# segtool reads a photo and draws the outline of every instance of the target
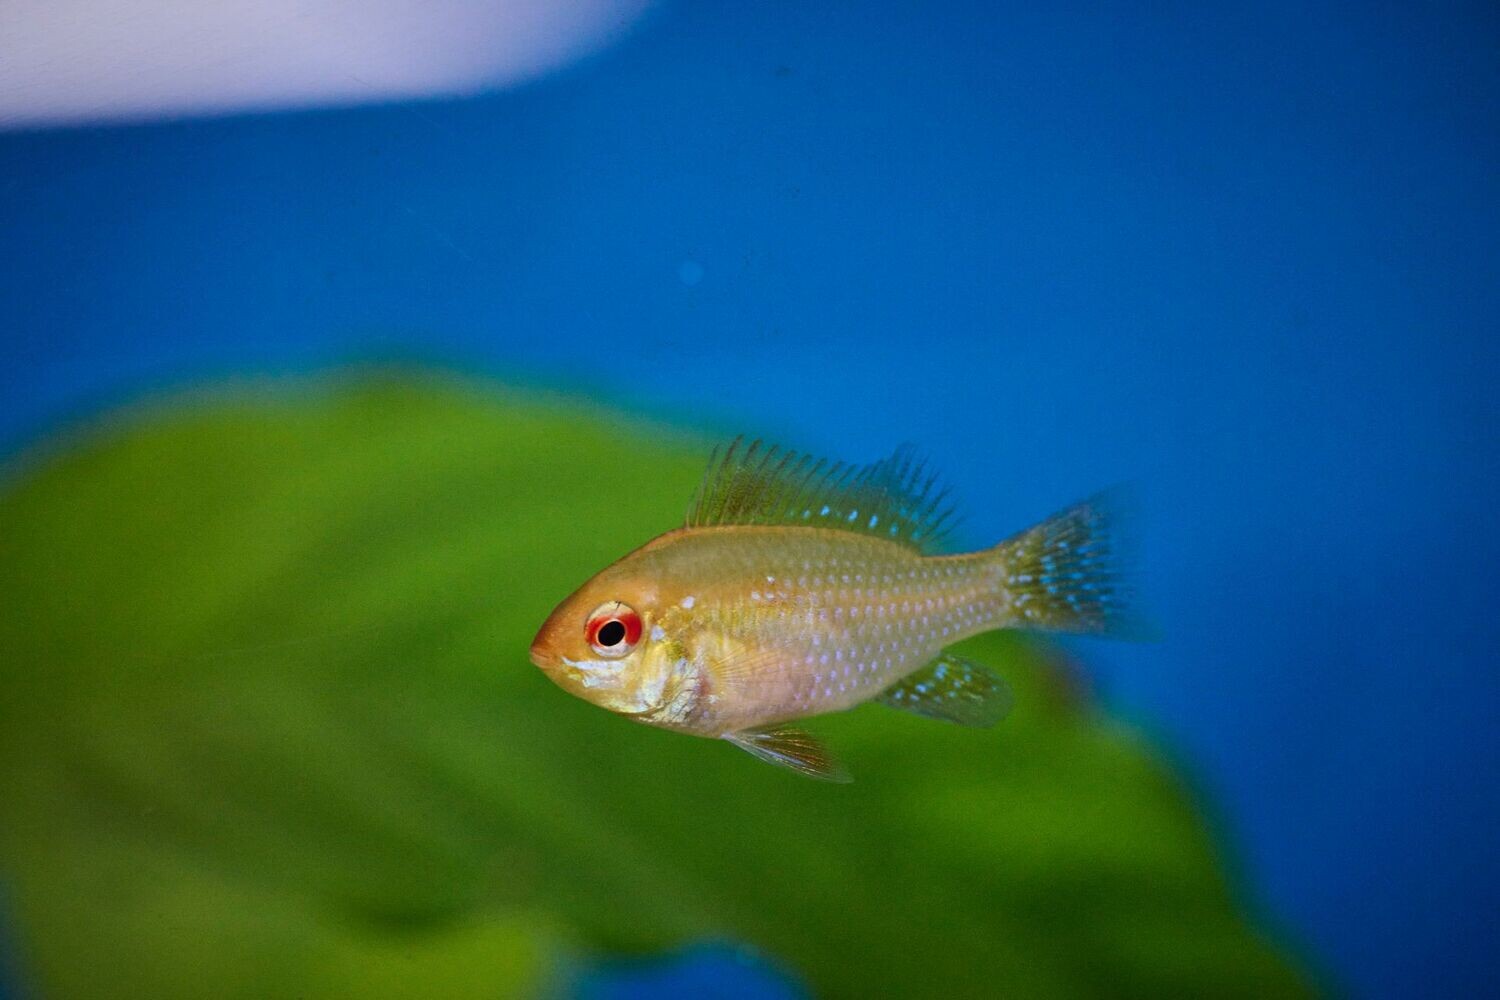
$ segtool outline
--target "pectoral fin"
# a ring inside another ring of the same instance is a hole
[[[832,757],[821,743],[804,731],[793,728],[778,728],[747,730],[724,735],[725,739],[764,761],[793,770],[812,778],[839,783],[849,783],[852,779],[843,766]]]
[[[1008,711],[1012,703],[1010,691],[1004,681],[988,667],[943,652],[931,665],[908,676],[879,695],[875,700],[890,707],[965,726],[988,727],[998,722]]]

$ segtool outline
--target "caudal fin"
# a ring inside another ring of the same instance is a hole
[[[1144,632],[1132,613],[1129,547],[1120,538],[1122,491],[1117,489],[1093,496],[1008,539],[993,549],[1001,564],[1000,583],[1008,599],[1008,626],[1057,632],[1134,637]]]

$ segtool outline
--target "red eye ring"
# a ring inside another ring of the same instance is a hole
[[[640,615],[623,602],[613,601],[600,606],[587,620],[585,628],[586,638],[595,653],[606,658],[615,658],[628,655],[639,642],[643,628]]]

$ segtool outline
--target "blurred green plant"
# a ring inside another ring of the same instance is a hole
[[[0,500],[0,861],[21,935],[22,966],[49,997],[520,996],[564,988],[572,963],[711,937],[744,941],[783,962],[819,996],[1302,995],[1307,982],[1237,915],[1208,837],[1177,782],[1138,740],[1071,698],[1049,648],[1010,635],[969,642],[967,653],[999,666],[1017,688],[1017,711],[994,731],[961,730],[872,706],[814,723],[858,778],[846,788],[798,779],[724,745],[640,727],[562,694],[526,661],[530,635],[556,601],[604,563],[675,523],[696,482],[703,451],[683,440],[555,401],[509,400],[457,383],[379,375],[296,392],[243,389],[177,409],[126,416],[28,464]]]

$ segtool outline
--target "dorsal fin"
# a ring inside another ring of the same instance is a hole
[[[999,721],[1009,710],[1012,700],[1008,686],[994,671],[983,665],[957,657],[945,651],[932,664],[913,673],[880,694],[876,700],[890,707],[965,726],[988,727]]]
[[[748,444],[737,437],[722,453],[716,448],[687,516],[686,526],[747,525],[791,525],[839,529],[897,541],[925,552],[938,551],[955,523],[948,493],[909,446],[902,446],[891,457],[863,466],[833,462],[754,441]]]

